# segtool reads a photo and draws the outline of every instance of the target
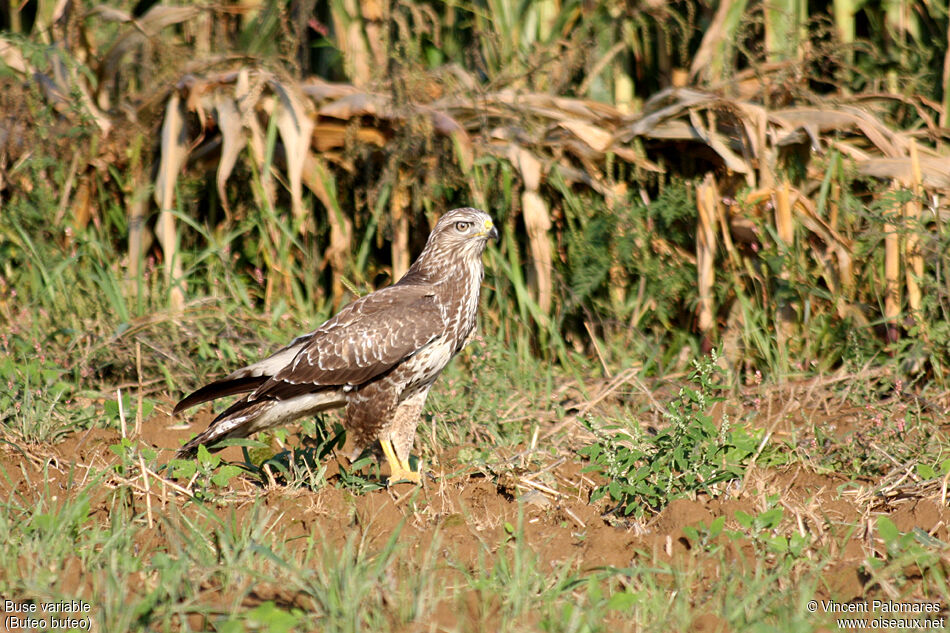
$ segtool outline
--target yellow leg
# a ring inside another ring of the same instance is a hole
[[[390,468],[390,473],[389,482],[394,483],[398,481],[408,481],[417,484],[421,484],[421,473],[418,471],[412,471],[408,462],[404,463],[399,459],[389,439],[380,438],[380,444]]]

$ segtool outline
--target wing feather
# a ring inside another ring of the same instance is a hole
[[[358,385],[383,374],[433,341],[445,331],[443,311],[435,295],[428,285],[397,284],[363,297],[347,306],[309,336],[309,340],[288,364],[254,392],[248,399],[276,398],[299,393],[303,387]]]
[[[175,407],[172,413],[176,415],[189,408],[208,401],[231,395],[253,391],[267,380],[267,376],[246,376],[239,378],[231,379],[227,378],[213,382],[200,388],[183,399]]]
[[[173,413],[176,415],[189,408],[208,401],[236,394],[253,392],[289,363],[299,351],[303,347],[308,343],[310,334],[296,338],[287,345],[268,357],[262,360],[235,371],[223,378],[202,387],[181,400],[175,407]]]

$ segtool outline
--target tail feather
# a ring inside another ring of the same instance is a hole
[[[208,445],[229,438],[243,438],[263,430],[284,425],[299,418],[309,416],[325,410],[345,406],[346,402],[346,392],[337,388],[328,388],[317,392],[305,393],[286,400],[280,400],[264,397],[252,400],[250,395],[239,399],[215,418],[207,429],[182,446],[177,453],[177,457],[186,457],[194,455],[201,444]]]
[[[218,441],[234,437],[239,438],[246,437],[254,432],[253,423],[268,406],[268,401],[249,402],[244,398],[235,402],[216,417],[206,430],[197,435],[180,448],[176,454],[177,457],[189,457],[195,455],[199,446],[203,444],[207,446]]]
[[[238,378],[218,380],[202,387],[181,400],[174,408],[174,414],[178,414],[187,409],[196,405],[223,397],[252,391],[268,380],[270,376],[246,376]]]

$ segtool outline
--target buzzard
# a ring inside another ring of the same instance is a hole
[[[195,391],[175,405],[175,415],[200,403],[235,394],[246,394],[216,417],[207,429],[180,448],[179,456],[193,455],[199,446],[228,438],[245,437],[328,409],[346,406],[344,426],[355,439],[358,451],[378,440],[390,467],[390,481],[407,480],[420,484],[420,472],[411,470],[408,460],[419,418],[430,387],[450,360],[467,344],[474,330],[484,268],[481,257],[488,240],[499,236],[490,216],[475,208],[459,208],[446,213],[434,227],[421,254],[398,282],[355,300],[314,331],[297,338],[271,356],[236,371]]]

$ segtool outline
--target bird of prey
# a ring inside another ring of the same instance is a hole
[[[498,232],[490,216],[477,208],[459,208],[444,214],[432,231],[421,254],[397,283],[356,299],[314,331],[297,338],[267,358],[240,369],[195,391],[175,405],[175,414],[200,403],[235,394],[245,394],[213,420],[209,428],[185,444],[177,455],[192,456],[200,445],[210,445],[226,438],[240,438],[333,408],[345,407],[344,426],[361,450],[378,440],[391,470],[389,480],[421,483],[420,472],[411,470],[409,456],[416,429],[429,389],[450,360],[467,344],[475,328],[480,289],[484,274],[482,255],[489,239],[498,239]]]

